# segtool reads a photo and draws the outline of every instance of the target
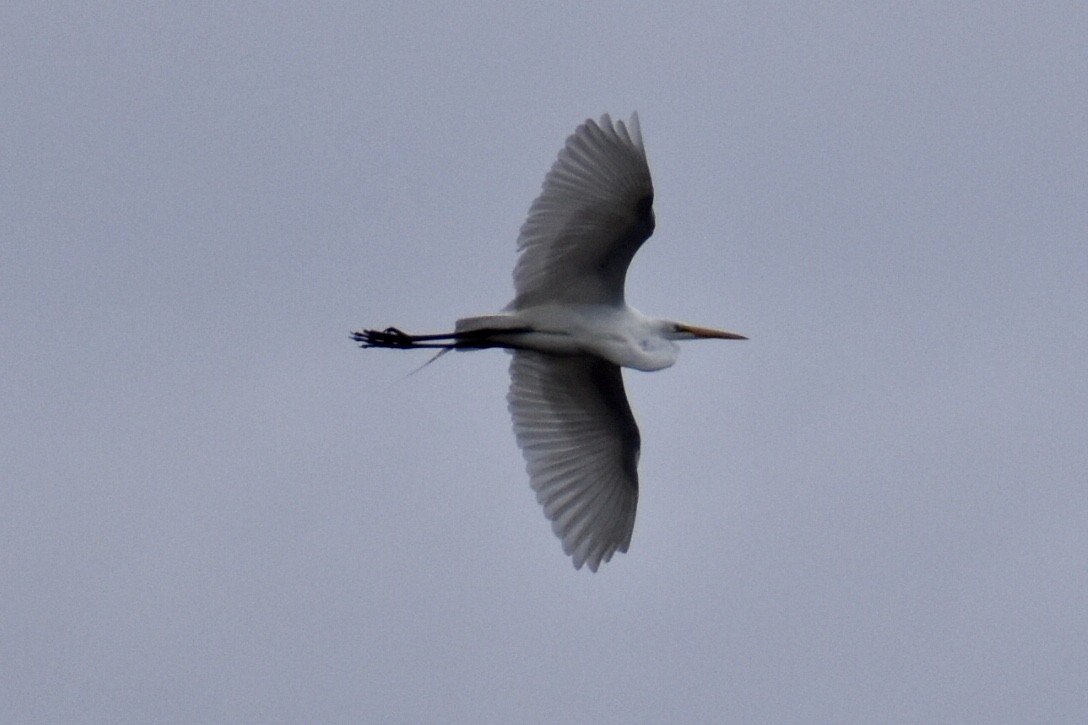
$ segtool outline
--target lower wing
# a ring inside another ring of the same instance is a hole
[[[640,446],[639,432],[625,394],[619,366],[592,356],[559,357],[520,349],[513,353],[508,401],[517,441],[523,452],[534,491],[563,546],[577,569],[586,563],[593,572],[616,551],[627,552],[634,524],[638,494],[637,466]]]

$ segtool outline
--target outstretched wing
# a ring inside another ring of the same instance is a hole
[[[524,454],[532,487],[565,551],[578,569],[585,563],[594,572],[602,561],[608,561],[615,551],[627,552],[632,533],[638,495],[637,467],[640,445],[639,432],[626,397],[619,367],[593,356],[556,357],[530,351],[513,352],[508,400],[517,441]]]
[[[633,113],[629,125],[612,121],[606,113],[598,123],[587,119],[568,139],[544,181],[541,193],[533,203],[518,239],[519,258],[514,271],[515,298],[509,308],[519,309],[549,302],[623,304],[625,274],[633,255],[654,230],[653,188],[637,115]]]

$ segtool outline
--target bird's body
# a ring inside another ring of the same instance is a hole
[[[532,487],[576,568],[586,564],[594,571],[616,551],[627,551],[633,528],[638,490],[639,432],[624,392],[620,367],[653,372],[673,365],[680,350],[675,341],[701,338],[746,339],[734,333],[648,317],[627,305],[624,296],[625,273],[636,251],[654,230],[653,188],[636,114],[627,125],[603,116],[599,124],[589,119],[572,134],[548,175],[519,235],[514,299],[501,313],[459,319],[452,334],[408,335],[394,328],[356,332],[352,336],[365,347],[455,349],[505,348],[513,353],[509,402],[516,438],[525,456]]]
[[[679,353],[679,346],[663,335],[662,322],[646,316],[626,305],[588,304],[567,305],[559,304],[542,304],[500,315],[466,318],[457,321],[456,330],[463,331],[498,325],[516,330],[527,330],[506,335],[496,334],[491,338],[503,347],[534,350],[554,355],[593,355],[619,366],[645,371],[656,371],[673,365]]]

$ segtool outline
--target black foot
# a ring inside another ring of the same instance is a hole
[[[389,327],[382,331],[374,330],[369,330],[356,331],[351,334],[351,338],[365,347],[382,347],[409,348],[413,346],[413,340],[411,336],[394,327]]]

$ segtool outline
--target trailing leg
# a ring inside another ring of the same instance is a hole
[[[526,328],[487,329],[483,328],[461,330],[451,333],[416,335],[408,334],[394,327],[390,327],[383,330],[366,329],[351,333],[351,338],[365,348],[417,349],[424,348],[458,349],[513,348],[518,346],[509,339],[530,331]]]
[[[390,327],[382,330],[367,329],[353,332],[350,337],[364,348],[373,347],[407,349],[420,348],[452,348],[457,346],[455,333],[424,335],[410,335],[394,327]]]

